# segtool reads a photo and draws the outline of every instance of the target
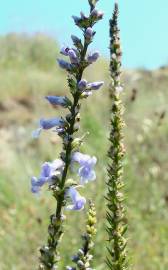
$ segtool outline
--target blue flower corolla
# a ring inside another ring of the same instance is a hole
[[[90,27],[88,27],[85,32],[84,35],[86,39],[91,40],[95,33],[95,31]]]
[[[62,46],[60,53],[64,55],[64,56],[68,56],[68,53],[70,49],[69,47],[64,46],[63,48]]]
[[[74,35],[71,35],[71,38],[75,46],[78,46],[80,44],[81,46],[81,39]]]
[[[44,118],[40,119],[39,125],[40,127],[36,130],[32,132],[32,137],[34,138],[38,138],[40,135],[42,130],[46,130],[50,129],[54,127],[63,127],[65,123],[63,119],[59,117],[55,118],[45,119],[42,119]]]
[[[71,49],[68,51],[68,55],[72,64],[78,64],[79,63],[79,59],[75,51],[76,50]]]
[[[101,86],[105,83],[102,81],[98,82],[89,83],[87,84],[87,88],[93,90],[97,90],[101,88]]]
[[[63,107],[67,107],[68,105],[68,98],[64,96],[46,96],[45,98],[49,101],[51,105],[56,106],[54,105],[59,105]]]
[[[83,91],[86,90],[87,86],[87,80],[83,79],[79,81],[78,86],[79,90]]]
[[[94,167],[97,161],[96,157],[90,157],[89,155],[83,154],[79,152],[75,152],[72,154],[71,163],[73,167],[74,162],[75,162],[79,163],[80,167],[78,170],[78,174],[80,178],[80,182],[83,186],[86,182],[87,183],[96,179],[96,174],[94,170]]]
[[[80,91],[91,90],[96,90],[100,89],[100,88],[104,83],[103,81],[97,82],[88,83],[85,79],[82,79],[80,82],[79,80],[78,87]]]
[[[95,8],[94,8],[91,13],[91,17],[92,17],[97,20],[99,20],[103,18],[104,13],[101,11],[99,11]]]
[[[66,196],[70,197],[72,201],[72,204],[67,206],[66,209],[69,210],[74,210],[78,211],[83,209],[86,202],[86,200],[83,196],[82,197],[79,193],[76,189],[77,188],[71,187],[67,190],[66,195]]]
[[[81,18],[73,15],[72,17],[76,25],[77,24],[78,24],[81,19]]]
[[[67,62],[62,59],[57,59],[58,65],[59,63],[60,68],[65,69],[65,70],[70,72],[71,71],[73,67],[72,66],[69,62]]]
[[[87,58],[88,63],[91,64],[95,62],[96,62],[100,55],[98,51],[97,51],[93,53],[90,53]]]
[[[45,162],[41,167],[41,172],[39,178],[38,178],[34,176],[31,179],[31,191],[34,193],[38,193],[43,185],[47,183],[52,183],[52,178],[54,175],[57,176],[61,174],[64,166],[64,162],[60,159],[57,159],[52,162]]]

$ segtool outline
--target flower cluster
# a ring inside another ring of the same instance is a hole
[[[62,175],[65,165],[65,164],[62,159],[57,159],[52,162],[45,162],[41,167],[41,172],[39,177],[38,178],[34,176],[32,177],[31,182],[31,191],[34,193],[39,193],[43,185],[47,184],[50,186],[48,187],[59,184],[60,178]],[[74,163],[79,163],[80,166],[77,172],[77,173],[80,178],[80,186],[85,184],[96,179],[96,174],[94,170],[94,167],[97,161],[96,157],[90,157],[89,155],[83,154],[79,152],[73,152],[71,158],[71,170],[74,171]],[[80,195],[76,189],[79,186],[73,187],[75,186],[71,186],[65,193],[65,197],[70,197],[72,201],[73,205],[70,205],[66,207],[66,209],[71,210],[82,210],[84,207],[85,202],[86,204],[86,199]]]
[[[47,119],[43,118],[40,120],[38,129],[33,132],[33,137],[38,138],[40,134],[43,130],[53,130],[61,137],[63,144],[63,148],[59,158],[51,162],[46,162],[42,165],[40,175],[37,179],[34,175],[31,180],[31,189],[33,193],[39,193],[42,187],[47,184],[52,192],[57,204],[55,214],[50,217],[50,223],[48,229],[48,243],[40,249],[41,254],[40,261],[40,270],[55,269],[59,257],[58,246],[63,233],[64,209],[69,210],[74,210],[78,211],[84,208],[86,200],[78,191],[79,188],[87,183],[96,179],[96,175],[94,169],[97,159],[88,155],[81,153],[79,148],[85,136],[79,138],[75,136],[76,133],[79,129],[80,113],[81,101],[91,95],[93,91],[100,89],[103,84],[103,81],[93,82],[89,82],[83,78],[83,73],[85,69],[99,58],[99,52],[87,52],[89,44],[91,43],[96,32],[93,29],[94,24],[103,18],[103,13],[95,8],[97,0],[89,0],[90,9],[90,13],[87,17],[82,11],[79,17],[73,16],[75,24],[82,30],[84,42],[81,39],[74,35],[70,36],[74,45],[63,47],[60,52],[63,56],[68,58],[68,60],[61,59],[57,59],[57,62],[60,67],[68,72],[68,81],[71,97],[63,96],[46,96],[45,99],[50,103],[52,107],[60,106],[69,111],[64,117],[56,117]],[[72,172],[76,172],[80,182],[69,178],[69,176]]]
[[[31,180],[31,186],[32,184],[31,190],[33,193],[37,193],[39,192],[41,187],[46,183],[52,184],[54,180],[59,175],[60,175],[63,169],[64,165],[63,161],[59,159],[56,160],[52,162],[46,162],[42,165],[41,170],[41,172],[39,178],[33,176]]]

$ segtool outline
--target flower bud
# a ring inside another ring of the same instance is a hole
[[[71,63],[74,64],[78,64],[79,62],[78,56],[77,55],[75,51],[71,49],[68,51],[68,54],[70,58]]]
[[[76,16],[72,16],[73,19],[76,25],[77,24],[78,26],[79,21],[80,23],[81,18]]]
[[[83,79],[79,81],[78,86],[79,90],[84,91],[86,89],[87,85],[87,81],[84,79]]]
[[[77,49],[82,49],[83,47],[81,40],[82,39],[80,39],[74,35],[71,35],[71,38],[75,47],[79,48]]]
[[[120,93],[123,91],[123,87],[120,85],[115,88],[117,93],[119,94]]]
[[[96,10],[98,9],[93,9],[91,13],[91,18],[95,20],[99,20],[103,18],[104,13],[101,11]]]
[[[95,52],[91,54],[89,54],[87,59],[89,64],[92,64],[93,62],[97,62],[96,61],[99,57],[100,55],[98,51]]]
[[[68,47],[62,47],[60,53],[66,56],[68,56],[68,51],[71,49]]]
[[[104,83],[102,80],[101,82],[97,82],[89,83],[87,86],[87,88],[92,90],[96,90],[100,89],[100,88]]]
[[[91,41],[91,40],[95,33],[95,31],[92,31],[94,30],[90,27],[89,26],[86,30],[84,35],[87,40],[90,41]]]
[[[86,98],[92,95],[92,92],[90,91],[85,91],[81,94],[80,98],[83,99],[81,98]]]
[[[67,62],[62,59],[57,59],[57,61],[59,65],[62,69],[64,69],[68,71],[72,71],[72,65],[71,64]]]
[[[46,96],[45,98],[48,100],[51,105],[55,106],[59,105],[66,108],[67,107],[70,105],[71,105],[71,101],[65,96]]]
[[[80,138],[75,138],[72,143],[72,148],[75,148],[80,146],[83,142],[84,141]]]
[[[83,262],[80,260],[78,260],[77,264],[80,269],[84,269],[84,265],[85,266]]]
[[[81,255],[83,258],[84,254],[84,251],[81,249],[78,250],[78,254],[81,258]]]

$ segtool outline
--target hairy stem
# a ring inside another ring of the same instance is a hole
[[[123,133],[122,131],[124,123],[122,117],[123,112],[123,108],[122,103],[120,99],[120,92],[122,89],[120,78],[121,70],[121,53],[119,31],[117,22],[118,16],[118,6],[116,3],[113,15],[112,20],[110,20],[110,57],[111,55],[110,68],[111,78],[110,97],[112,102],[111,113],[111,129],[110,136],[109,140],[111,145],[109,149],[108,156],[110,160],[108,168],[108,179],[107,183],[108,191],[106,196],[107,202],[107,214],[106,214],[108,223],[107,227],[108,237],[108,247],[107,245],[108,255],[106,261],[108,268],[112,270],[127,270],[127,258],[126,247],[127,241],[124,236],[126,231],[125,216],[125,211],[123,202],[124,200],[122,190],[124,184],[122,179],[123,175],[123,158],[124,154],[123,137]]]
[[[89,208],[87,214],[86,230],[85,234],[82,235],[83,243],[82,248],[79,249],[77,254],[74,256],[73,257],[73,261],[76,265],[76,267],[67,267],[67,269],[82,269],[84,270],[91,269],[90,266],[91,262],[93,255],[92,257],[91,251],[93,248],[94,247],[93,238],[96,233],[95,225],[97,221],[96,218],[96,212],[95,208],[94,203],[90,201],[89,204]]]
[[[67,131],[67,135],[72,138],[69,140],[67,145],[64,144],[65,154],[65,165],[59,187],[61,192],[55,196],[57,202],[56,209],[56,214],[50,217],[50,223],[48,229],[49,236],[48,239],[48,244],[40,249],[41,254],[40,261],[41,263],[39,267],[40,270],[53,270],[56,264],[60,259],[59,257],[58,246],[61,237],[63,233],[63,225],[64,217],[62,213],[62,210],[65,204],[64,203],[65,190],[64,189],[67,176],[71,160],[72,148],[72,144],[74,131],[74,127],[76,120],[77,113],[76,112],[79,107],[80,107],[79,102],[80,96],[78,90],[78,83],[81,79],[85,68],[83,64],[87,51],[88,45],[85,39],[83,49],[81,52],[81,55],[79,67],[78,71],[75,76],[76,80],[76,91],[73,97],[73,103],[70,110],[71,115],[71,119]]]

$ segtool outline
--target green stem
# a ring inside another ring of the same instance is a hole
[[[111,144],[108,154],[110,160],[108,168],[108,178],[107,185],[108,189],[106,197],[107,201],[107,218],[108,224],[107,228],[108,236],[108,255],[106,261],[107,265],[110,270],[125,270],[128,268],[128,264],[126,247],[127,241],[125,237],[126,228],[125,219],[125,211],[124,209],[122,189],[124,185],[122,178],[123,174],[123,158],[124,154],[123,139],[123,127],[124,123],[122,117],[123,112],[123,108],[122,103],[120,99],[119,92],[122,86],[120,78],[121,70],[121,53],[119,32],[117,20],[118,18],[118,6],[116,3],[113,15],[112,20],[110,20],[110,53],[111,57],[110,66],[111,79],[110,96],[112,102],[111,113],[111,129],[110,136],[109,140]]]
[[[64,189],[68,171],[70,166],[71,161],[72,147],[72,140],[69,140],[68,144],[65,147],[65,165],[60,183],[60,194],[56,196],[57,205],[56,208],[55,220],[53,223],[51,215],[51,222],[48,228],[49,235],[47,248],[50,250],[45,251],[45,247],[41,248],[41,256],[40,258],[41,264],[39,268],[41,270],[52,270],[55,265],[55,264],[59,259],[58,255],[59,255],[57,248],[59,243],[59,241],[63,233],[63,219],[62,210],[64,206],[64,199],[65,193]],[[72,106],[70,110],[71,114],[71,119],[69,127],[67,131],[68,136],[73,136],[74,132],[74,127],[76,120],[76,110],[79,106],[79,103],[80,95],[78,91],[78,83],[82,78],[85,67],[83,65],[87,51],[88,45],[85,39],[83,49],[81,53],[80,65],[78,71],[76,75],[76,91],[74,95],[73,96],[73,102]]]

